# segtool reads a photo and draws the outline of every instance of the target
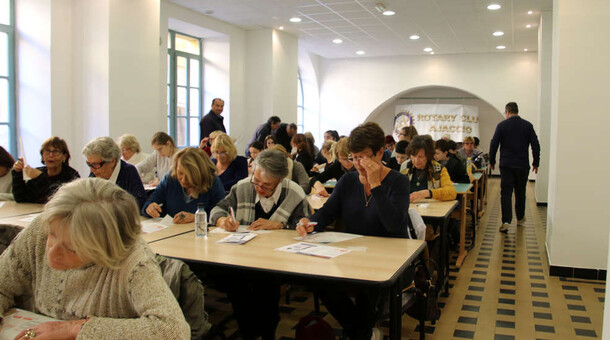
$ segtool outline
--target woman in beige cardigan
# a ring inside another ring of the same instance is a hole
[[[141,230],[137,205],[133,196],[112,183],[101,179],[89,178],[75,181],[61,187],[46,206],[41,215],[15,239],[11,246],[0,256],[0,313],[4,314],[7,310],[15,305],[15,299],[33,297],[31,306],[19,306],[63,321],[48,322],[21,332],[17,339],[46,338],[65,339],[190,339],[190,331],[178,304],[162,277],[160,270],[150,249],[139,236]]]

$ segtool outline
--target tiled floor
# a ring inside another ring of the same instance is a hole
[[[527,223],[522,227],[512,225],[507,235],[498,232],[500,219],[499,179],[490,179],[488,207],[478,225],[476,243],[460,269],[450,267],[450,296],[439,299],[442,309],[441,319],[434,325],[426,324],[427,339],[586,339],[601,337],[603,308],[605,295],[605,282],[549,277],[545,250],[546,208],[536,206],[533,196],[533,183],[528,185],[526,213]],[[290,305],[282,299],[282,320],[278,328],[278,339],[294,339],[294,328],[301,317],[313,312],[313,299],[311,293],[298,289],[292,292]],[[229,339],[239,339],[235,322],[231,317],[231,308],[222,295],[212,289],[207,289],[206,304],[214,324],[226,319],[226,327],[223,333]],[[409,317],[403,316],[403,339],[418,339],[417,322]],[[331,316],[324,313],[326,319],[340,333],[339,326]],[[387,336],[388,330],[383,322],[381,327]]]

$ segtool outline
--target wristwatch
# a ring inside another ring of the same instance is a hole
[[[283,222],[280,224],[282,224],[281,229],[290,229],[287,223]]]

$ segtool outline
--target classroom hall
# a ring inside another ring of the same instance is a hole
[[[188,126],[182,146],[197,142],[199,116],[208,112],[213,98],[223,98],[226,131],[237,140],[237,150],[244,150],[254,129],[272,115],[299,125],[299,132],[311,131],[319,145],[325,130],[333,129],[344,135],[363,121],[377,121],[388,134],[392,129],[396,106],[408,104],[468,104],[478,108],[481,149],[486,152],[496,124],[502,120],[506,102],[518,102],[521,116],[533,124],[541,144],[540,173],[530,176],[529,199],[546,208],[543,250],[547,260],[541,265],[552,276],[574,279],[605,279],[608,266],[610,210],[604,205],[608,184],[604,180],[610,161],[602,149],[608,140],[605,98],[610,71],[606,62],[610,47],[602,43],[610,29],[610,3],[603,0],[385,0],[299,0],[292,1],[200,0],[8,0],[14,10],[2,14],[11,24],[0,24],[8,51],[9,76],[0,76],[12,94],[3,98],[2,144],[14,154],[25,155],[32,166],[40,166],[39,147],[48,136],[62,136],[72,151],[71,165],[85,177],[89,171],[79,150],[94,137],[134,133],[147,153],[152,150],[147,142],[155,131],[175,132],[176,120],[182,119],[181,127]],[[176,99],[167,86],[173,76],[168,55],[168,42],[176,33],[200,40],[200,65],[187,79],[198,79],[188,90],[201,101],[189,104],[187,118],[176,118],[175,112],[168,114],[168,103]],[[391,9],[396,15],[385,17],[380,9]],[[496,11],[486,8],[493,3],[501,6]],[[604,316],[604,325],[610,325],[610,316]],[[291,17],[301,18],[301,22],[290,22]]]

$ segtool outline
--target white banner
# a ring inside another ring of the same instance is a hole
[[[479,120],[478,107],[474,106],[455,104],[409,104],[396,106],[394,124],[394,134],[398,135],[403,126],[414,125],[420,135],[429,134],[435,141],[446,136],[457,142],[462,142],[466,136],[479,137]]]

